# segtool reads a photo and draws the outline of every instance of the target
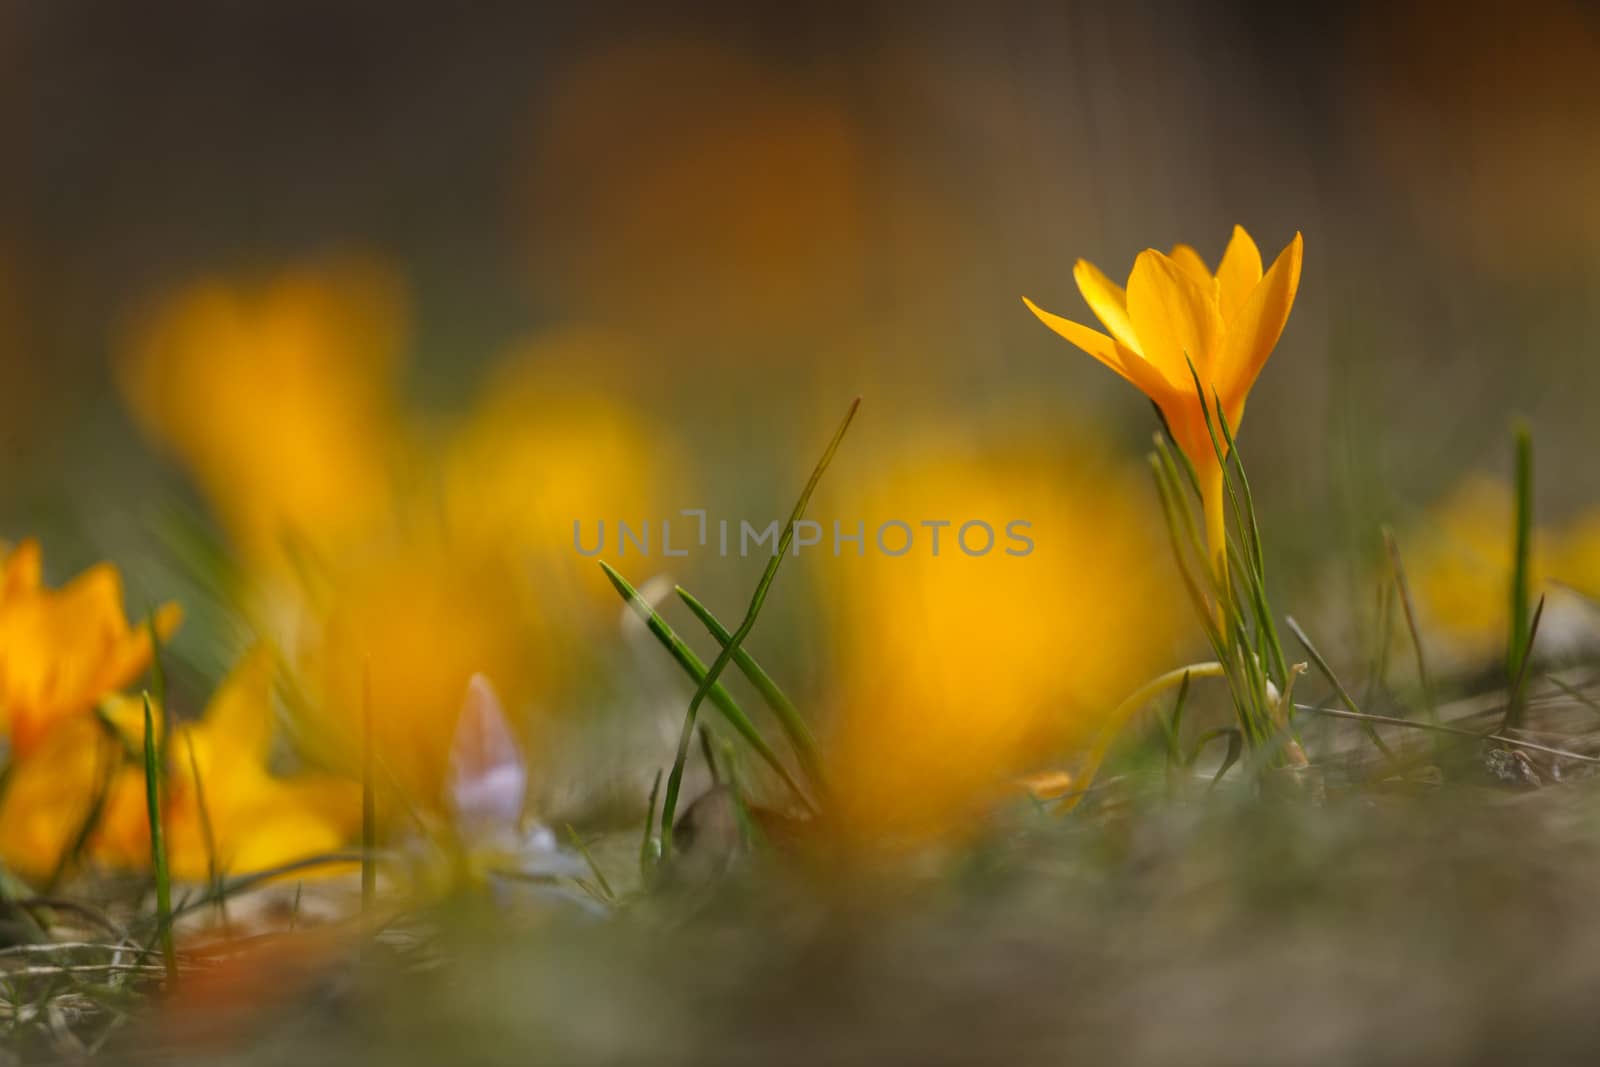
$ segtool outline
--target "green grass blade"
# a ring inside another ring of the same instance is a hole
[[[1592,711],[1600,713],[1600,703],[1587,696],[1580,690],[1570,685],[1554,675],[1550,675],[1547,679],[1571,699]]]
[[[1413,645],[1425,709],[1430,722],[1437,724],[1438,717],[1421,634],[1397,543],[1392,530],[1385,527],[1382,534],[1391,564],[1393,577]]]
[[[1506,715],[1502,722],[1501,731],[1520,726],[1525,703],[1525,686],[1528,667],[1545,605],[1545,598],[1541,596],[1536,605],[1529,625],[1525,646],[1519,651],[1518,658],[1519,670],[1511,682]]]
[[[220,891],[222,885],[214,826],[210,814],[205,788],[200,771],[192,733],[185,730],[184,735],[191,778],[195,790],[196,802],[207,858],[208,881],[213,891]],[[226,918],[226,899],[219,899],[219,912]]]
[[[650,631],[697,686],[704,680],[707,670],[703,663],[666,622],[621,574],[604,561],[599,562],[600,567],[625,601],[645,623]],[[727,690],[719,684],[713,687],[710,697],[713,704],[730,724],[809,809],[811,804],[803,789],[753,723]]]
[[[579,853],[584,860],[594,878],[595,883],[603,895],[605,903],[613,903],[616,899],[615,892],[579,834],[569,822],[565,827],[569,842]]]
[[[1524,675],[1526,652],[1530,645],[1530,599],[1533,511],[1533,457],[1531,435],[1526,425],[1519,424],[1514,432],[1515,478],[1514,562],[1510,591],[1510,629],[1507,642],[1507,679],[1510,686],[1507,726],[1519,726],[1523,716],[1519,681]]]
[[[1290,631],[1334,690],[1342,704],[1352,713],[1361,714],[1360,709],[1321,653],[1296,620],[1290,615],[1285,621]],[[1368,738],[1384,757],[1392,762],[1395,758],[1393,752],[1382,739],[1371,722],[1361,719],[1361,725]]]
[[[671,855],[672,821],[675,815],[682,778],[699,708],[752,629],[794,536],[795,526],[802,517],[816,487],[833,458],[860,406],[860,397],[851,403],[795,504],[776,550],[766,566],[754,592],[744,619],[708,669],[688,706],[675,760],[668,777],[663,803],[661,831],[663,857]]]
[[[146,614],[146,626],[151,644],[150,674],[153,700],[162,717],[162,730],[159,742],[160,767],[164,769],[171,766],[169,747],[174,736],[175,717],[169,705],[167,679],[161,654],[162,644],[156,621],[156,613],[153,609]]]
[[[162,953],[169,985],[177,983],[178,967],[172,928],[171,888],[161,813],[159,768],[153,714],[150,700],[147,693],[143,700],[143,722],[144,732],[143,755],[152,868],[155,879],[156,903]]]
[[[659,858],[659,850],[653,837],[660,788],[662,783],[663,771],[656,769],[649,795],[646,817],[639,852],[640,873],[643,884],[648,885],[656,862]]]
[[[823,790],[823,779],[818,745],[809,727],[793,703],[747,650],[739,647],[734,656],[734,663],[757,690],[783,729],[813,788]],[[678,596],[724,649],[729,645],[733,636],[708,608],[680,585],[676,590]]]
[[[1167,765],[1170,771],[1183,763],[1180,744],[1183,714],[1185,709],[1191,681],[1191,673],[1185,672],[1176,697],[1170,718],[1159,718],[1165,741]]]

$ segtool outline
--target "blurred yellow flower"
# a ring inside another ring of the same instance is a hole
[[[444,493],[452,536],[470,543],[512,553],[538,582],[543,601],[570,603],[576,610],[565,625],[614,617],[608,598],[610,591],[598,569],[574,553],[574,522],[580,522],[591,539],[597,523],[627,520],[633,525],[671,517],[667,502],[677,503],[683,458],[669,434],[606,387],[610,373],[591,370],[591,361],[615,356],[617,341],[589,331],[569,331],[538,337],[510,351],[487,375],[472,413],[444,448]],[[691,530],[694,521],[686,517],[674,526]],[[591,604],[606,606],[596,614]]]
[[[1510,592],[1514,558],[1514,497],[1510,485],[1485,477],[1472,477],[1462,482],[1427,514],[1403,545],[1408,576],[1428,650],[1450,666],[1477,667],[1504,655],[1510,626]],[[1585,513],[1567,524],[1534,529],[1529,586],[1531,598],[1547,597],[1537,639],[1542,650],[1595,641],[1593,611],[1582,606],[1582,596],[1594,597],[1600,590],[1600,517]]]
[[[108,800],[129,753],[93,716],[81,716],[61,723],[27,756],[14,761],[0,801],[0,856],[7,868],[28,879],[42,883],[53,875],[64,855],[87,824],[102,793]]]
[[[1024,774],[1055,766],[1064,754],[1085,749],[1119,701],[1173,656],[1184,618],[1163,560],[1164,542],[1142,471],[1111,466],[1085,441],[1068,445],[1016,433],[1005,451],[966,451],[929,435],[905,458],[888,464],[840,510],[865,515],[868,540],[884,521],[907,521],[918,540],[900,557],[845,545],[842,557],[828,561],[827,616],[840,701],[824,752],[841,832],[865,843],[922,839],[959,832]],[[996,530],[993,550],[971,556],[987,539],[981,530],[960,531],[972,520],[985,520]],[[925,520],[945,520],[936,557]],[[888,535],[894,550],[906,539],[898,528]],[[1008,530],[1013,519],[1030,524]]]
[[[151,636],[146,625],[131,626],[124,613],[122,586],[118,571],[108,563],[95,565],[58,590],[42,586],[41,546],[30,538],[11,552],[0,567],[0,719],[8,732],[13,756],[27,756],[57,724],[89,712],[97,702],[142,673],[151,659]],[[156,628],[164,638],[177,627],[181,614],[176,604],[163,605],[156,613]]]
[[[170,746],[163,810],[170,868],[178,880],[203,882],[212,874],[249,873],[336,849],[350,838],[360,816],[358,787],[320,776],[276,777],[268,769],[274,732],[271,659],[262,648],[250,653],[219,687],[200,722],[180,724]],[[143,711],[141,699],[118,696],[105,703],[101,718],[83,717],[52,733],[38,751],[16,764],[0,805],[0,855],[10,867],[31,878],[48,877],[83,830],[99,799],[100,811],[81,855],[91,864],[112,869],[143,870],[149,866],[149,841],[142,753]]]
[[[394,380],[404,342],[406,311],[402,288],[392,276],[371,263],[350,261],[311,266],[285,272],[256,287],[206,279],[180,291],[155,309],[127,339],[120,366],[123,389],[144,432],[177,455],[193,474],[234,541],[254,564],[280,559],[287,542],[325,547],[359,535],[387,508],[395,413]]]
[[[489,676],[513,709],[554,699],[547,672],[553,666],[538,640],[543,612],[525,578],[506,555],[435,537],[411,538],[346,560],[331,571],[320,605],[308,603],[298,619],[292,652],[305,704],[293,710],[297,739],[322,761],[349,775],[358,775],[364,748],[364,717],[370,699],[375,746],[382,765],[379,785],[386,797],[397,788],[410,807],[437,812],[444,803],[443,787],[462,694],[474,673]]]
[[[1137,257],[1125,290],[1084,259],[1077,262],[1073,275],[1084,298],[1108,332],[1103,333],[1044,311],[1025,297],[1024,302],[1045,325],[1131,382],[1158,405],[1174,437],[1200,475],[1210,545],[1214,558],[1225,551],[1222,473],[1195,386],[1195,374],[1206,391],[1208,405],[1215,394],[1232,428],[1238,428],[1249,392],[1285,327],[1299,285],[1304,241],[1298,232],[1264,275],[1257,245],[1243,228],[1236,226],[1215,275],[1192,247],[1178,244],[1169,255],[1150,248]]]
[[[357,775],[364,744],[363,716],[370,700],[386,798],[397,788],[410,808],[439,809],[448,750],[466,681],[479,672],[492,679],[520,727],[531,727],[569,702],[569,683],[584,677],[585,638],[615,615],[597,568],[573,550],[573,522],[657,519],[674,464],[672,447],[609,389],[595,383],[595,362],[618,348],[611,336],[581,329],[537,339],[515,350],[491,373],[470,416],[430,425],[400,409],[395,393],[402,309],[396,284],[370,266],[340,264],[289,271],[259,289],[209,282],[177,295],[149,320],[130,346],[123,367],[127,396],[148,431],[188,466],[243,558],[255,620],[285,655],[294,676],[289,709],[294,738],[318,759],[348,775]]]

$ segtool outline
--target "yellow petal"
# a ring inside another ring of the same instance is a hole
[[[264,766],[271,747],[274,720],[271,700],[272,662],[266,647],[258,645],[246,654],[223,681],[209,703],[203,719],[203,728],[207,736],[214,740],[219,754],[244,760],[257,767]]]
[[[1216,378],[1218,388],[1230,413],[1237,407],[1241,412],[1244,401],[1280,336],[1291,310],[1299,285],[1303,254],[1303,238],[1298,232],[1250,295],[1229,329]]]
[[[1164,397],[1172,392],[1174,385],[1166,380],[1158,368],[1111,337],[1092,329],[1045,311],[1024,296],[1024,303],[1042,322],[1056,333],[1109,367],[1152,398]]]
[[[1173,259],[1153,249],[1140,253],[1130,277],[1128,289],[1128,309],[1146,358],[1163,372],[1165,379],[1184,392],[1192,392],[1192,378],[1187,364],[1191,361],[1203,380],[1211,381],[1212,367],[1221,342],[1222,328],[1213,287],[1207,287]]]
[[[42,566],[40,545],[37,540],[30,538],[19,543],[6,559],[3,570],[0,570],[0,603],[17,596],[35,592],[40,588]]]
[[[1168,256],[1204,287],[1209,288],[1213,279],[1211,271],[1196,249],[1186,244],[1177,244]]]
[[[1074,267],[1074,278],[1085,300],[1113,338],[1133,351],[1142,355],[1142,351],[1128,314],[1125,291],[1090,262],[1080,259]]]
[[[1259,251],[1254,241],[1242,227],[1236,225],[1217,272],[1220,311],[1224,324],[1232,324],[1262,277],[1263,269]]]

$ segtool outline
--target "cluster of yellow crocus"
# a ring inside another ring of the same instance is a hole
[[[167,754],[161,797],[168,861],[174,879],[197,882],[231,874],[255,872],[333,850],[350,838],[360,809],[355,785],[317,776],[278,777],[268,767],[275,729],[270,658],[259,649],[246,657],[217,691],[201,719],[177,725],[172,739],[162,739],[162,709],[152,708],[157,742]],[[105,697],[97,712],[63,722],[13,768],[0,803],[0,854],[10,868],[28,877],[44,880],[60,869],[74,847],[79,861],[106,869],[145,870],[150,862],[149,821],[142,756],[144,711],[142,698],[116,694]]]
[[[30,539],[9,552],[0,566],[0,707],[3,711],[9,766],[0,795],[0,857],[9,869],[42,880],[64,870],[72,859],[105,868],[139,870],[149,865],[150,843],[143,757],[143,700],[121,692],[149,668],[154,637],[168,638],[180,621],[177,605],[163,605],[148,623],[131,623],[125,616],[119,575],[111,564],[100,563],[57,590],[43,585],[41,547]],[[203,719],[180,725],[170,743],[161,745],[168,758],[161,794],[172,870],[178,878],[201,880],[213,874],[254,870],[334,847],[346,837],[353,805],[347,791],[319,780],[277,778],[269,771],[268,760],[274,730],[270,662],[264,651],[249,655],[218,691]]]
[[[407,302],[390,274],[368,263],[343,261],[305,266],[256,283],[212,278],[179,291],[147,315],[122,352],[121,379],[141,427],[190,471],[245,565],[247,587],[241,591],[265,636],[284,652],[291,734],[313,760],[350,777],[360,773],[370,712],[380,798],[387,808],[440,812],[450,742],[468,680],[477,673],[489,678],[519,728],[531,732],[573,700],[570,688],[582,675],[586,633],[615,615],[601,576],[571,550],[573,518],[645,518],[671,478],[671,449],[638,413],[582,383],[590,348],[579,331],[523,346],[488,375],[482,395],[462,422],[423,419],[399,404]]]

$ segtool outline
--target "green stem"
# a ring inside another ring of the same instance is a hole
[[[1184,666],[1167,672],[1147,682],[1117,706],[1102,727],[1081,771],[1078,787],[1063,798],[1057,810],[1063,814],[1075,807],[1092,783],[1114,740],[1132,716],[1154,699],[1169,689],[1186,684],[1190,678],[1223,677],[1226,672],[1221,662],[1207,661]]]

